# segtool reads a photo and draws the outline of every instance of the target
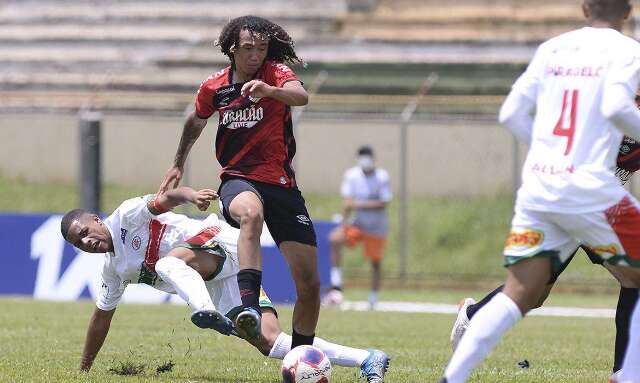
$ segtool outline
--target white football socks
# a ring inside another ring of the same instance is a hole
[[[171,256],[166,256],[157,261],[155,269],[159,276],[173,287],[181,298],[187,302],[194,312],[202,310],[216,310],[203,279],[197,271],[188,265],[181,259]]]
[[[315,336],[313,346],[318,348],[324,352],[330,360],[332,364],[345,367],[359,367],[369,355],[368,350],[357,349],[336,344],[329,342]],[[291,336],[283,332],[281,332],[275,342],[269,354],[269,358],[279,359],[283,359],[286,354],[291,350]]]
[[[505,294],[499,293],[473,316],[469,326],[452,357],[445,371],[445,375],[448,383],[462,383],[466,381],[474,368],[482,362],[493,349],[506,331],[522,319],[522,315],[517,305]]]
[[[342,275],[341,268],[339,267],[335,267],[335,266],[330,268],[330,280],[332,287],[337,287],[341,288],[342,286]]]
[[[640,302],[636,302],[630,325],[629,338],[624,360],[618,381],[620,383],[635,383],[640,382]]]

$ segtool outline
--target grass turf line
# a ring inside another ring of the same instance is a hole
[[[110,333],[89,375],[77,373],[77,369],[87,324],[94,307],[91,302],[46,302],[26,300],[0,299],[0,342],[3,346],[0,361],[0,382],[123,382],[124,377],[110,373],[109,369],[124,361],[153,367],[171,359],[175,364],[172,370],[159,375],[149,368],[141,375],[125,377],[127,382],[279,382],[279,361],[263,357],[258,351],[236,338],[223,336],[211,331],[198,329],[189,322],[187,307],[168,305],[121,305],[114,316]],[[471,382],[577,382],[585,383],[606,381],[611,365],[613,346],[613,321],[608,319],[545,318],[533,317],[525,320],[512,330],[487,361],[481,365]],[[453,315],[391,314],[372,312],[343,312],[323,308],[317,333],[325,339],[356,347],[377,347],[389,353],[393,358],[387,380],[396,383],[412,383],[420,381],[437,381],[450,355],[448,338]],[[334,367],[334,382],[357,382],[358,369]],[[290,330],[291,307],[279,308],[283,328]],[[529,369],[519,369],[516,363],[525,358],[532,364]]]

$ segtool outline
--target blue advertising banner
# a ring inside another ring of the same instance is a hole
[[[66,243],[60,233],[61,215],[24,214],[0,214],[0,257],[2,264],[0,271],[0,295],[25,295],[40,299],[61,300],[74,300],[80,298],[95,298],[99,283],[103,260],[102,255],[85,253]],[[271,239],[265,227],[261,240],[263,259],[263,285],[272,301],[279,303],[293,303],[296,297],[294,285],[285,260]],[[179,297],[156,290],[147,285],[133,284],[128,286],[122,302],[150,303],[173,302],[183,302]],[[314,222],[318,241],[318,264],[322,286],[328,286],[330,263],[328,233],[335,225],[328,222]]]

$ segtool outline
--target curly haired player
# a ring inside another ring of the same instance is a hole
[[[186,120],[175,158],[160,187],[160,193],[166,191],[170,184],[177,186],[182,177],[184,164],[190,149],[213,114],[218,112],[218,124],[215,148],[217,158],[222,167],[219,191],[222,212],[228,223],[239,229],[238,250],[240,270],[237,276],[243,307],[235,323],[255,337],[260,333],[259,295],[262,276],[262,260],[259,241],[264,222],[286,260],[295,283],[297,295],[293,317],[293,347],[313,343],[320,307],[320,286],[316,260],[316,235],[301,193],[298,189],[292,163],[296,150],[290,107],[308,104],[308,96],[299,79],[287,64],[302,62],[295,53],[293,41],[284,29],[271,21],[256,16],[242,16],[232,20],[222,29],[217,44],[230,61],[230,65],[207,78],[200,86],[195,100],[195,111]]]

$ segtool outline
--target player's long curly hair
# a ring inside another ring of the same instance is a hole
[[[231,49],[239,43],[240,32],[245,29],[253,34],[265,36],[269,41],[267,59],[280,63],[297,64],[305,64],[297,55],[294,48],[294,41],[282,27],[266,19],[255,16],[248,15],[233,19],[227,24],[223,28],[218,39],[214,44],[220,47],[222,53],[229,57],[234,67],[233,56]]]

